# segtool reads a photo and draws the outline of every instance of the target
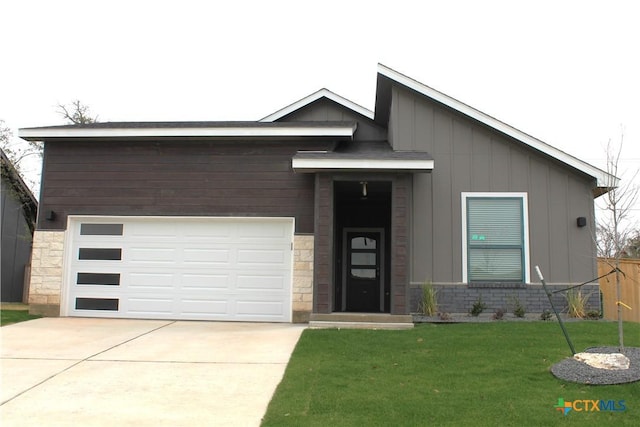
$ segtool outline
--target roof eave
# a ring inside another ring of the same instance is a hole
[[[358,125],[354,123],[349,125],[321,126],[264,127],[260,126],[250,127],[245,126],[241,127],[204,127],[200,128],[182,127],[136,128],[70,128],[66,127],[56,128],[31,128],[21,129],[17,132],[19,137],[28,141],[40,141],[57,138],[63,139],[100,138],[145,138],[154,137],[163,138],[186,137],[248,138],[275,137],[343,137],[352,138]]]
[[[292,160],[292,167],[295,172],[310,173],[326,171],[365,171],[388,172],[431,172],[434,167],[434,160],[417,160],[381,159],[343,159],[303,158],[294,158]]]

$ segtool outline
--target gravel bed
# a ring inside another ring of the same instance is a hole
[[[564,360],[552,366],[551,369],[552,374],[557,378],[571,382],[594,385],[607,385],[628,383],[640,381],[640,348],[625,348],[624,355],[630,359],[630,369],[622,370],[611,370],[595,368],[576,360],[571,357]],[[619,352],[617,347],[592,347],[583,351],[589,353],[600,353],[607,354]]]

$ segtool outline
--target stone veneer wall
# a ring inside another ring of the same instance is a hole
[[[65,231],[49,231],[35,230],[33,238],[33,243],[31,267],[31,276],[29,290],[29,305],[30,313],[48,316],[60,316],[60,297],[63,280],[63,262]]]
[[[294,235],[293,272],[292,307],[292,321],[295,323],[301,323],[308,322],[310,314],[312,310],[313,292],[314,244],[314,235]]]

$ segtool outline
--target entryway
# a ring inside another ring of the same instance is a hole
[[[334,181],[335,226],[334,230],[335,252],[335,273],[334,312],[385,313],[390,312],[390,249],[389,245],[391,216],[391,182],[387,181],[358,180],[354,181]]]

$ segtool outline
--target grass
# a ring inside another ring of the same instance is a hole
[[[0,310],[0,326],[4,326],[29,320],[39,318],[42,316],[36,315],[30,315],[27,310]]]
[[[424,324],[407,331],[339,330],[305,330],[297,346],[282,381],[273,397],[263,421],[263,426],[414,426],[423,425],[446,426],[468,426],[501,425],[505,426],[548,425],[640,425],[640,383],[611,386],[589,386],[564,382],[553,377],[548,368],[571,354],[557,322],[493,322],[460,324]],[[593,346],[615,345],[617,334],[616,324],[612,322],[585,322],[568,322],[567,327],[577,351]],[[627,411],[622,412],[570,412],[566,417],[553,408],[560,397],[569,400],[626,400]],[[625,327],[628,346],[640,346],[640,325],[627,323]]]

